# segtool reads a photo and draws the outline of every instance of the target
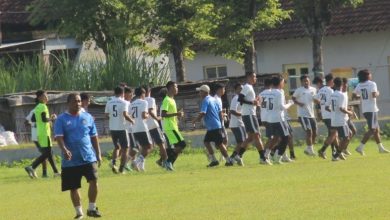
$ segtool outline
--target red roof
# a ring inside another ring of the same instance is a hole
[[[24,24],[28,23],[28,18],[29,14],[26,9],[27,6],[33,2],[33,0],[1,0],[0,3],[0,22],[4,24]]]
[[[339,9],[334,12],[331,23],[326,32],[327,36],[336,35],[341,35],[355,33],[380,31],[388,29],[390,26],[390,0],[365,0],[364,3],[356,8],[348,7]],[[261,41],[279,40],[293,38],[299,38],[308,37],[303,27],[295,16],[293,15],[291,20],[287,20],[275,28],[265,30],[261,31],[256,34],[256,40]],[[282,0],[283,8],[289,9],[292,8],[292,4],[290,0]]]

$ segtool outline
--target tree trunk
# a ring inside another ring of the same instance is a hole
[[[255,49],[253,36],[250,40],[250,44],[246,47],[244,53],[245,51],[244,58],[244,65],[245,73],[247,72],[251,72],[258,73],[256,72],[255,63],[255,54],[256,52]]]
[[[313,68],[312,70],[314,74],[314,76],[319,76],[324,75],[323,55],[322,45],[323,37],[323,36],[321,33],[321,31],[316,31],[312,36],[312,40],[313,60]]]
[[[179,43],[175,43],[177,44],[172,44],[172,52],[174,60],[176,73],[176,81],[179,82],[184,82],[186,79],[185,75],[184,56],[184,52],[183,54],[184,49],[182,45]]]

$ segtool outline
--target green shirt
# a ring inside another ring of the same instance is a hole
[[[37,133],[38,141],[41,147],[47,147],[51,146],[51,142],[50,138],[51,136],[51,132],[50,123],[48,122],[44,122],[42,119],[42,113],[45,113],[47,118],[49,118],[49,111],[47,105],[42,103],[39,103],[36,107],[34,111],[36,122]]]
[[[162,103],[161,110],[164,111],[166,111],[168,115],[169,114],[177,113],[177,109],[175,100],[167,95],[164,99]],[[178,130],[177,116],[173,116],[171,117],[163,117],[163,129],[164,131],[171,130]]]

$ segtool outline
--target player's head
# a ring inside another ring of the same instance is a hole
[[[176,83],[177,82],[169,81],[166,85],[166,86],[168,93],[168,94],[173,95],[177,95],[178,91],[178,87]]]
[[[142,87],[145,91],[146,92],[146,96],[150,96],[151,91],[151,87],[148,85],[143,85]]]
[[[159,97],[164,99],[167,94],[168,91],[166,87],[164,87],[160,89],[159,94],[158,92]]]
[[[334,81],[334,86],[335,90],[340,90],[342,85],[342,79],[339,77],[335,77],[333,81]]]
[[[83,108],[87,108],[90,104],[90,97],[88,93],[83,92],[83,93],[80,94],[81,102]]]
[[[365,82],[369,80],[371,80],[372,77],[370,72],[368,71],[370,70],[365,69],[364,70],[360,70],[357,75],[358,75],[359,82],[361,83]]]
[[[135,96],[142,99],[145,98],[146,91],[143,89],[145,88],[139,87],[135,89]]]
[[[306,73],[305,75],[303,75],[300,77],[301,85],[306,88],[308,88],[310,86],[310,82],[309,77]]]
[[[203,85],[198,88],[196,88],[196,91],[198,91],[201,98],[203,98],[209,95],[210,91],[210,89],[208,85]]]
[[[330,87],[333,87],[333,80],[334,78],[332,73],[330,73],[325,76],[326,85]]]
[[[216,83],[214,86],[215,92],[215,94],[219,96],[220,97],[222,97],[225,93],[225,87],[224,85],[220,83]]]
[[[344,77],[343,79],[342,77],[342,87],[341,88],[342,92],[346,92],[348,88],[348,79]]]
[[[317,88],[321,88],[323,85],[323,81],[322,77],[318,76],[316,76],[313,80],[312,84],[317,86]]]
[[[124,93],[124,87],[118,86],[114,89],[114,93],[116,97],[123,97]]]
[[[42,90],[37,90],[36,93],[36,98],[40,104],[41,103],[42,103],[46,104],[48,101],[48,97],[46,91]]]
[[[271,80],[272,86],[277,89],[283,89],[285,84],[283,77],[279,76],[274,76]]]
[[[80,110],[82,106],[81,105],[81,98],[79,94],[77,93],[70,93],[67,97],[68,111],[71,113],[78,113]]]
[[[257,77],[255,73],[250,71],[248,72],[245,73],[245,74],[247,82],[252,85],[255,85],[257,81]]]
[[[264,81],[264,83],[265,89],[269,89],[272,85],[272,78],[266,78]]]
[[[124,99],[128,101],[132,101],[131,100],[133,97],[133,89],[129,87],[125,87],[124,90]]]
[[[236,83],[234,86],[234,89],[236,94],[240,94],[240,93],[242,89],[242,85],[240,83]]]

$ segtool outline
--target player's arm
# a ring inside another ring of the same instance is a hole
[[[303,103],[299,102],[295,96],[292,96],[292,100],[294,103],[295,104],[300,106],[302,107],[305,105]]]
[[[259,99],[258,98],[253,101],[249,101],[245,100],[245,95],[243,94],[239,94],[239,96],[238,100],[241,104],[242,106],[242,104],[255,105],[257,106],[259,102]]]
[[[176,116],[181,117],[183,113],[181,110],[176,113],[167,113],[167,112],[166,110],[162,110],[161,116],[164,118],[165,116],[165,118],[174,117]]]
[[[377,86],[375,82],[373,83],[372,94],[372,98],[376,98],[379,97],[380,94],[377,88]]]
[[[99,146],[98,136],[96,135],[94,136],[89,137],[91,138],[91,142],[96,154],[97,159],[98,163],[99,168],[100,167],[102,159],[100,145]]]
[[[197,116],[197,117],[192,120],[192,124],[196,124],[195,123],[200,121],[205,115],[207,113],[203,112],[199,112]]]
[[[238,117],[242,116],[243,115],[235,110],[232,110],[231,108],[230,113],[231,114]]]
[[[148,110],[149,116],[155,120],[159,121],[162,119],[156,115],[153,110],[153,108],[149,108]]]
[[[56,139],[57,143],[63,154],[66,160],[71,160],[72,156],[72,154],[66,147],[64,141],[64,137],[60,135],[56,135]]]
[[[51,114],[53,115],[49,118],[46,114],[46,112],[42,112],[41,115],[41,120],[46,123],[48,123],[54,121],[56,119],[56,115],[55,114]]]
[[[147,111],[143,111],[142,113],[142,117],[143,119],[147,119],[149,117],[149,113]]]
[[[131,123],[134,123],[134,120],[129,116],[127,111],[123,111],[123,115],[125,119],[126,120]]]

